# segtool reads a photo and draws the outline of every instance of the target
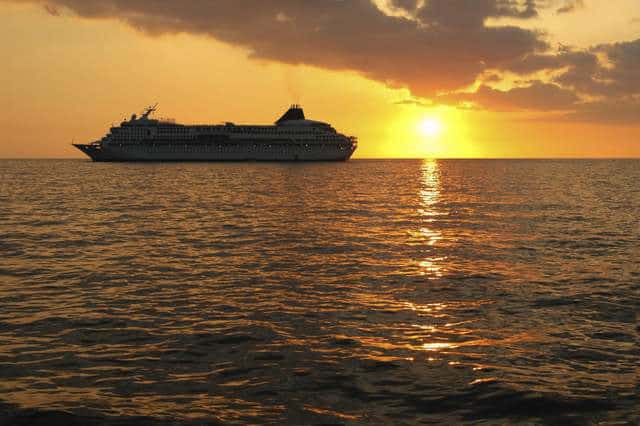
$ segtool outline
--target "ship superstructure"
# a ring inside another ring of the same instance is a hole
[[[217,125],[182,125],[169,120],[151,118],[158,105],[146,109],[140,117],[133,114],[130,119],[110,129],[109,133],[99,140],[88,144],[73,144],[95,161],[343,161],[349,159],[357,147],[357,139],[337,132],[332,126],[326,123],[306,119],[303,109],[298,105],[293,105],[272,125],[236,125],[230,122]]]

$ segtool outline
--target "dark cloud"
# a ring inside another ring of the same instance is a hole
[[[470,102],[495,111],[534,110],[552,111],[559,110],[570,110],[575,106],[579,99],[574,92],[563,88],[557,85],[534,81],[529,86],[518,87],[505,91],[494,89],[485,85],[480,86],[476,92],[470,93],[457,93],[442,95],[437,98],[439,102],[456,105]]]
[[[592,122],[620,125],[640,125],[640,99],[632,97],[625,97],[623,98],[602,100],[604,101],[587,102],[576,106],[574,110],[561,117],[567,121]]]
[[[521,75],[531,74],[540,71],[549,71],[555,73],[550,82],[532,81],[524,87],[517,87],[507,91],[497,90],[482,84],[477,91],[472,93],[450,93],[436,98],[440,102],[454,104],[461,102],[472,102],[486,108],[503,111],[513,110],[566,111],[563,119],[577,121],[640,125],[640,39],[633,41],[600,45],[588,50],[574,50],[563,47],[558,54],[530,54],[515,62],[504,67],[505,70]]]
[[[609,82],[609,88],[617,93],[624,94],[640,94],[640,38],[634,41],[617,43],[600,46],[595,50],[606,54],[609,63],[601,73],[605,81]]]
[[[485,28],[485,21],[489,18],[495,18],[506,17],[528,19],[538,15],[534,0],[527,0],[520,2],[509,0],[428,0],[419,11],[417,15],[423,23],[448,29],[458,30],[463,29],[467,32],[479,29]]]
[[[584,8],[585,5],[583,0],[566,0],[564,5],[561,7],[557,9],[556,13],[558,14],[569,13],[574,11],[578,9]]]
[[[505,66],[504,70],[524,75],[542,71],[558,71],[557,75],[553,78],[553,82],[585,95],[600,96],[620,96],[640,93],[640,39],[632,41],[601,45],[592,48],[588,50],[580,50],[562,49],[558,54],[528,54],[521,59]]]
[[[521,75],[528,75],[541,71],[553,72],[550,82],[532,81],[529,85],[505,91],[496,90],[483,85],[474,93],[452,93],[439,97],[438,100],[445,103],[472,102],[491,109],[498,110],[518,109],[547,111],[558,110],[567,110],[566,119],[611,123],[640,124],[640,39],[632,41],[600,45],[587,50],[574,50],[564,47],[556,54],[528,54],[521,59],[505,66],[504,70]]]
[[[50,4],[45,4],[44,7],[45,11],[51,15],[54,16],[60,16],[60,12],[58,8],[54,6],[48,5]]]
[[[46,0],[50,5],[67,8],[83,18],[116,18],[148,34],[183,33],[205,34],[218,40],[249,49],[254,57],[292,64],[305,64],[334,70],[353,70],[373,79],[395,85],[408,87],[416,95],[428,97],[439,91],[455,90],[473,83],[486,68],[498,68],[526,54],[546,49],[547,45],[539,33],[514,26],[485,26],[485,20],[494,17],[515,17],[525,19],[538,14],[533,0],[431,0],[419,3],[406,0],[394,0],[393,6],[415,10],[415,19],[387,15],[369,0],[200,0]],[[42,0],[3,0],[7,1],[38,2]]]
[[[571,52],[557,56],[561,65],[567,67],[567,71],[555,78],[555,82],[571,88],[585,95],[611,97],[620,96],[626,96],[640,93],[640,39],[632,41],[597,46],[589,51],[579,52]]]
[[[503,71],[509,71],[518,74],[529,74],[544,70],[552,70],[561,68],[566,66],[563,55],[553,54],[540,54],[534,53],[532,54],[528,54],[514,61],[503,66]]]
[[[497,83],[502,81],[502,77],[497,73],[489,72],[479,77],[479,81],[480,81],[484,83]]]
[[[496,110],[558,110],[573,109],[578,117],[593,120],[598,114],[597,104],[607,105],[637,93],[640,86],[638,67],[640,40],[599,46],[583,51],[566,48],[553,52],[542,33],[514,25],[514,20],[535,19],[541,7],[555,7],[556,2],[528,0],[387,0],[388,7],[403,12],[396,16],[388,15],[369,0],[18,0],[0,0],[4,2],[34,3],[47,6],[51,13],[64,9],[86,19],[117,19],[147,34],[187,33],[205,35],[223,42],[248,49],[252,57],[289,64],[304,64],[326,69],[355,71],[367,77],[395,87],[408,87],[414,96],[450,104],[476,104]],[[547,72],[546,81],[532,81],[524,86],[502,91],[491,87],[505,73],[514,73],[529,80],[539,71]],[[567,12],[581,6],[582,1],[566,1],[561,10]],[[483,82],[475,93],[459,93],[477,82]],[[426,105],[431,101],[418,101]]]

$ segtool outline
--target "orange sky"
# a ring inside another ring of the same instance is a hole
[[[363,56],[350,62],[320,51],[317,64],[314,59],[279,58],[281,51],[251,54],[262,47],[256,39],[233,43],[216,35],[189,29],[170,30],[151,28],[146,20],[137,25],[129,18],[90,16],[93,11],[56,6],[56,1],[47,4],[48,11],[38,0],[0,0],[0,37],[4,62],[0,70],[0,101],[4,106],[0,121],[4,133],[0,140],[0,158],[61,158],[83,156],[69,145],[73,141],[88,142],[104,135],[110,125],[154,102],[160,103],[159,113],[185,123],[226,121],[260,123],[272,123],[290,103],[302,103],[308,117],[332,123],[339,131],[359,136],[360,143],[354,158],[396,157],[640,157],[640,94],[624,89],[636,78],[623,68],[630,61],[640,65],[640,49],[597,46],[637,40],[640,28],[640,2],[633,0],[579,2],[571,12],[557,13],[564,3],[558,0],[555,8],[541,8],[534,19],[499,17],[485,20],[487,26],[512,24],[545,32],[550,47],[546,59],[558,57],[558,43],[571,46],[574,52],[591,52],[605,59],[600,74],[585,87],[573,89],[580,99],[574,100],[566,79],[551,80],[567,70],[568,64],[537,75],[487,69],[478,75],[475,83],[463,85],[443,71],[441,91],[439,74],[425,69],[425,85],[421,81],[422,70],[412,66],[411,54],[359,49]],[[584,104],[626,105],[618,120],[607,115],[582,115]],[[420,123],[427,120],[440,123],[441,132],[420,132]],[[318,39],[306,39],[301,35],[300,49],[317,49]],[[378,6],[388,14],[407,13],[382,2]],[[529,93],[546,83],[553,84],[550,94]],[[440,62],[448,60],[428,51],[422,63],[427,68],[432,54]],[[505,93],[515,87],[531,87],[531,91]],[[289,16],[278,11],[277,20],[286,22]],[[499,74],[501,79],[486,79],[490,73]],[[451,58],[465,57],[451,50]],[[385,56],[399,64],[385,64]],[[339,44],[349,45],[349,34]],[[478,90],[483,83],[492,89]],[[389,84],[385,72],[395,80]],[[539,78],[542,85],[530,83]]]

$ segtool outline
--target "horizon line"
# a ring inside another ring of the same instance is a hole
[[[377,160],[468,160],[640,160],[640,156],[620,157],[609,156],[593,157],[583,157],[560,156],[556,157],[366,157],[352,158],[346,161]],[[83,157],[0,157],[0,161],[11,160],[35,160],[39,161],[50,160],[67,160],[71,161],[76,160],[83,160],[88,162],[92,162],[91,160]],[[169,162],[199,162],[203,163],[208,162],[214,163],[219,162],[226,162],[224,161],[209,161],[205,160],[201,161],[147,161],[150,162],[164,163]],[[243,161],[246,162],[279,162],[277,161]],[[315,161],[297,161],[301,163],[311,163]],[[127,161],[133,163],[146,161]],[[234,162],[244,162],[242,161],[231,161]]]

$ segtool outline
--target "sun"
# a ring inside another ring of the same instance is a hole
[[[442,123],[439,119],[430,117],[432,118],[426,118],[419,122],[418,129],[420,133],[426,136],[433,137],[438,136],[442,132],[443,128]]]

